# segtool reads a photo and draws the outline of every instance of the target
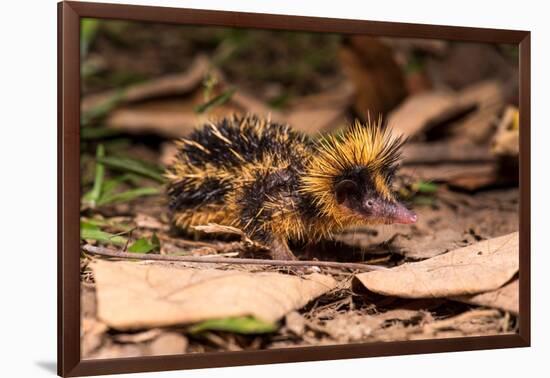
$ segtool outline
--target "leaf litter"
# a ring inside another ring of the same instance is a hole
[[[193,353],[206,351],[278,348],[304,345],[329,345],[347,342],[366,342],[467,336],[515,332],[517,325],[512,315],[517,313],[518,293],[513,283],[481,294],[454,294],[447,299],[410,299],[377,294],[352,284],[350,273],[322,267],[321,274],[334,280],[331,287],[279,312],[276,319],[262,320],[260,315],[249,312],[218,312],[202,318],[183,318],[165,323],[150,319],[150,324],[134,318],[135,324],[111,323],[105,321],[99,298],[105,293],[105,286],[101,285],[93,264],[126,264],[132,269],[162,268],[177,274],[177,282],[181,282],[181,270],[231,272],[235,270],[250,276],[249,287],[257,293],[259,289],[272,285],[256,282],[256,275],[271,274],[303,281],[290,270],[279,267],[221,266],[214,264],[190,264],[95,261],[84,272],[91,277],[93,289],[83,292],[83,300],[99,304],[88,308],[86,317],[100,323],[93,331],[83,332],[84,358],[150,355],[161,351],[152,347],[155,340],[157,345],[171,339],[160,337],[166,333],[181,341],[173,341],[173,353]],[[464,246],[511,231],[516,227],[510,220],[517,209],[517,193],[503,192],[495,196],[482,193],[475,197],[463,195],[427,185],[436,200],[430,208],[420,208],[421,217],[419,223],[411,228],[398,227],[390,233],[386,228],[353,230],[339,255],[330,257],[345,261],[356,258],[353,245],[364,245],[387,257],[382,263],[402,266],[402,262],[430,262],[434,257],[448,255]],[[108,218],[85,218],[86,229],[105,230],[107,237],[96,239],[96,243],[116,246],[112,236],[131,240],[124,245],[129,245],[142,238],[151,241],[155,233],[160,243],[160,253],[184,253],[192,255],[218,255],[233,251],[244,251],[253,247],[239,229],[214,225],[206,225],[198,228],[202,236],[200,242],[171,236],[165,219],[155,205],[142,203],[146,197],[128,204],[134,215]],[[109,285],[127,300],[129,291],[133,293],[133,305],[125,306],[126,310],[141,317],[144,308],[154,309],[144,313],[153,317],[167,313],[155,301],[147,302],[144,297],[151,291],[140,289],[145,280],[138,274],[121,282],[118,272]],[[492,214],[494,208],[500,208],[502,226],[497,219],[490,227],[481,221]],[[222,288],[215,284],[204,294],[194,298],[199,301],[210,300],[211,295]],[[434,237],[429,230],[434,227],[465,230],[443,232]],[[453,219],[450,214],[459,210],[460,219]],[[124,303],[116,299],[107,299],[111,304]],[[151,328],[159,331],[139,336]],[[250,303],[259,302],[251,296]],[[106,210],[117,204],[107,205]],[[352,250],[344,248],[348,243]],[[124,319],[133,319],[123,314]]]
[[[493,240],[518,230],[517,178],[504,176],[518,169],[506,164],[517,159],[517,103],[505,96],[515,88],[494,75],[463,74],[462,63],[458,72],[447,72],[444,61],[471,59],[464,51],[474,47],[440,41],[387,40],[359,37],[350,38],[329,63],[342,69],[321,70],[305,79],[288,72],[281,75],[269,54],[262,57],[262,48],[239,55],[250,43],[235,36],[224,40],[211,57],[181,52],[172,62],[128,48],[122,55],[106,49],[105,30],[116,30],[103,20],[87,38],[85,66],[110,67],[140,71],[144,78],[114,85],[84,82],[82,137],[88,165],[83,168],[83,187],[87,190],[81,211],[82,239],[87,243],[140,254],[167,254],[208,257],[257,257],[262,251],[238,230],[209,224],[189,235],[176,235],[169,227],[162,185],[162,169],[175,155],[171,138],[182,136],[207,119],[237,111],[271,115],[272,120],[287,122],[309,134],[340,128],[353,113],[365,118],[368,111],[391,113],[390,123],[408,135],[413,142],[406,145],[402,171],[412,178],[399,185],[400,195],[415,206],[420,221],[413,226],[371,227],[347,230],[337,237],[338,242],[315,248],[314,259],[375,264],[391,269],[369,276],[367,288],[358,277],[371,274],[333,267],[322,267],[313,276],[289,267],[217,264],[102,260],[84,253],[81,259],[82,347],[83,358],[107,358],[236,350],[251,350],[299,346],[485,335],[517,332],[518,276],[511,257],[497,254]],[[461,248],[485,246],[498,257],[470,255],[480,269],[460,263]],[[392,281],[409,280],[412,265],[421,279],[412,281],[416,298],[404,297]],[[261,73],[280,75],[257,80],[247,66],[266,56],[270,64],[262,65]],[[126,303],[127,321],[112,315],[116,304]],[[458,278],[453,285],[437,277],[436,271],[450,272]],[[126,39],[145,34],[133,25],[120,24],[137,32],[123,33]],[[276,56],[286,62],[289,56],[285,44],[279,45]],[[155,26],[163,37],[174,33],[170,25]],[[185,288],[185,279],[192,276],[204,280]],[[495,59],[496,48],[476,46]],[[230,64],[233,52],[245,65]],[[147,46],[148,51],[162,51],[156,46]],[[288,88],[299,81],[303,88]],[[234,294],[239,300],[225,303]],[[308,53],[300,44],[297,52]],[[266,31],[262,38],[273,41]]]
[[[480,242],[419,262],[407,263],[391,269],[357,274],[356,278],[369,290],[380,294],[407,298],[446,297],[474,294],[496,290],[507,282],[519,271],[519,233],[507,235]]]
[[[259,273],[253,274],[242,271],[168,267],[160,265],[129,262],[113,262],[98,260],[91,264],[97,287],[98,319],[116,329],[133,329],[190,324],[215,319],[244,316],[251,316],[268,323],[273,323],[281,319],[287,312],[300,308],[316,297],[334,288],[337,282],[329,275],[313,274],[302,277],[272,273]]]

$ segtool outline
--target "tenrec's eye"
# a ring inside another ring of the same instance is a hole
[[[335,190],[336,197],[338,204],[341,204],[355,195],[359,191],[358,187],[356,183],[350,180],[343,180],[336,185]]]
[[[368,208],[372,208],[372,207],[374,204],[372,200],[368,200],[366,201],[366,205]]]

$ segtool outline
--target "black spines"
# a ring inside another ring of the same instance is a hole
[[[308,143],[307,138],[302,134],[291,130],[289,126],[264,120],[254,115],[248,115],[243,117],[235,116],[223,119],[217,124],[207,124],[193,132],[188,139],[197,143],[205,149],[192,145],[186,145],[182,153],[185,153],[192,164],[198,166],[210,163],[220,167],[230,168],[239,167],[244,163],[261,162],[267,154],[275,158],[292,158],[292,148],[298,144]]]
[[[213,203],[222,204],[224,197],[231,189],[231,183],[224,183],[219,180],[211,178],[206,178],[201,185],[191,190],[189,189],[192,184],[192,180],[188,179],[184,179],[180,182],[169,187],[168,192],[170,197],[169,204],[169,209],[173,211],[182,209],[192,207],[198,204]]]
[[[268,172],[271,166],[285,160],[292,169],[301,169],[305,161],[303,154],[312,144],[304,134],[292,130],[289,126],[269,121],[254,115],[228,117],[214,123],[208,123],[197,129],[181,141],[175,165],[168,169],[171,175],[168,193],[170,197],[169,206],[172,211],[179,211],[207,204],[223,204],[227,194],[234,189],[234,181],[239,179],[244,170],[250,171],[256,168],[265,168]],[[248,184],[251,188],[242,188],[255,197],[258,186],[264,186],[263,178],[258,177],[258,183]],[[274,188],[263,188],[268,191]],[[295,187],[298,179],[294,179]],[[266,198],[263,194],[258,198]],[[252,205],[251,209],[258,208]]]

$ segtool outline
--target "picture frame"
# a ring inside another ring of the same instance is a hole
[[[190,9],[68,1],[58,3],[58,325],[58,375],[63,376],[75,376],[202,368],[370,357],[518,347],[530,347],[530,104],[530,31],[525,31],[355,20]],[[519,46],[519,116],[520,128],[519,151],[519,233],[520,243],[519,278],[520,295],[519,310],[519,330],[518,334],[443,339],[338,345],[284,349],[179,355],[93,360],[82,360],[80,354],[80,289],[79,280],[80,232],[79,228],[80,190],[80,38],[80,19],[86,17],[190,25],[220,26],[351,34],[380,35],[388,37],[433,38],[461,41],[514,44]]]

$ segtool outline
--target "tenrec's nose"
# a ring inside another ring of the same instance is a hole
[[[416,222],[417,220],[417,215],[412,211],[408,209],[403,205],[399,203],[395,203],[395,209],[393,213],[392,218],[393,223],[406,224],[412,224]]]

